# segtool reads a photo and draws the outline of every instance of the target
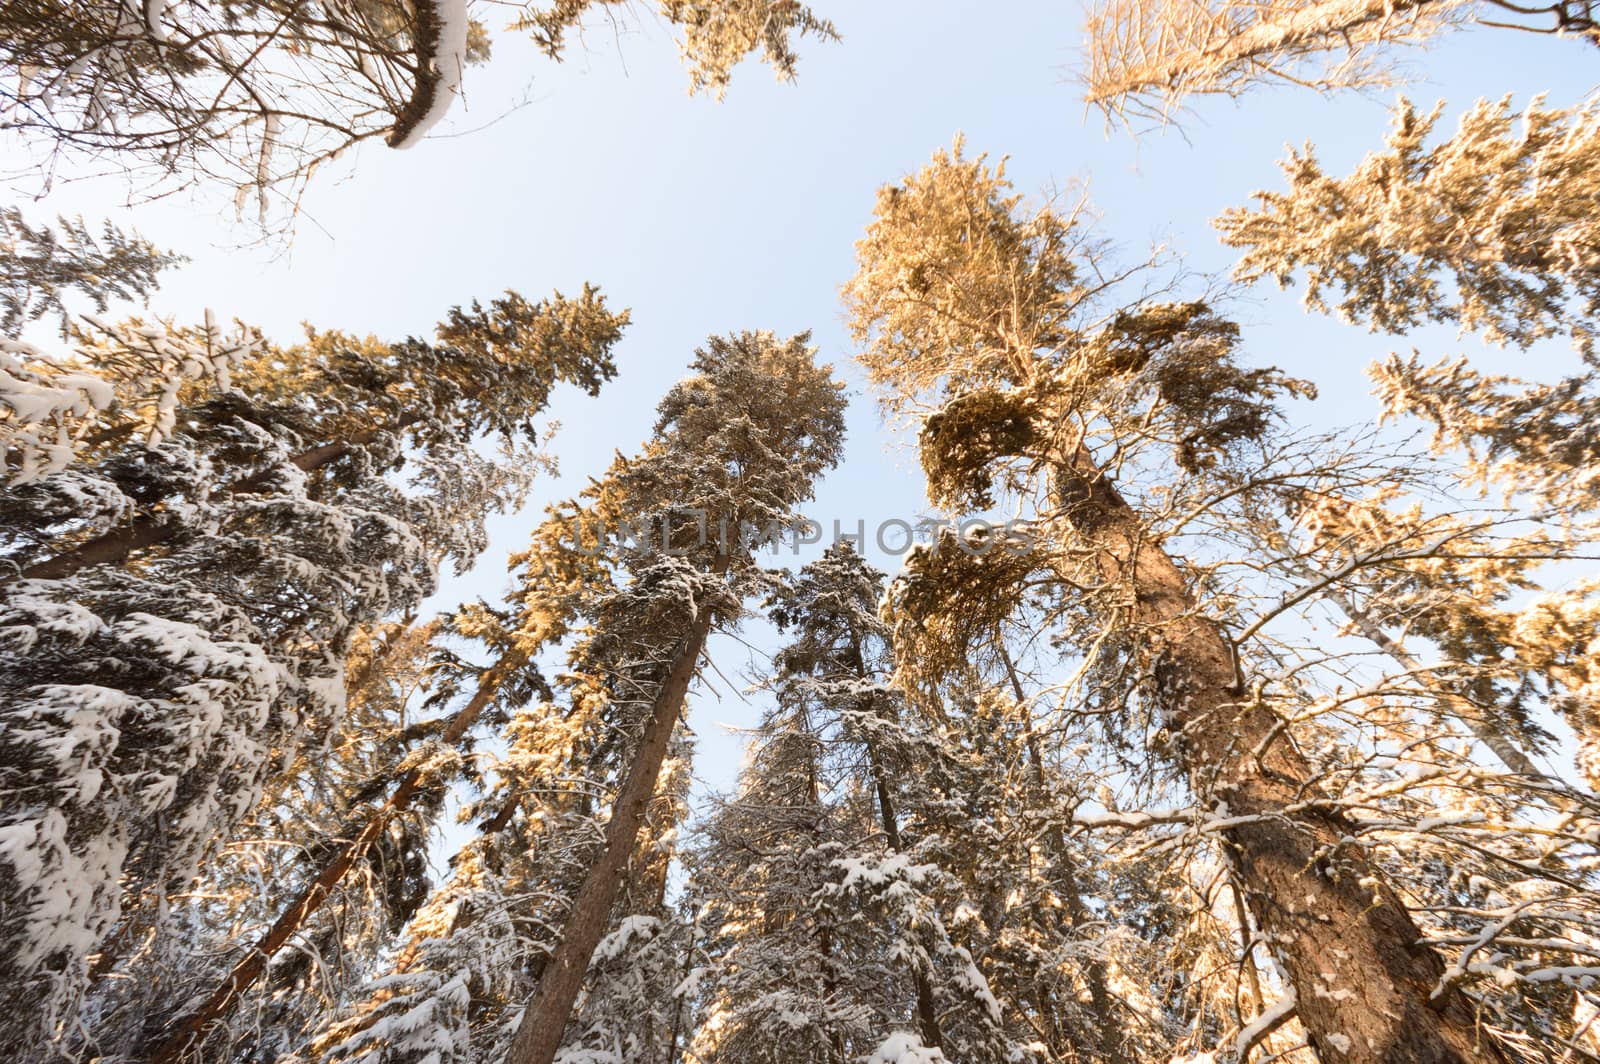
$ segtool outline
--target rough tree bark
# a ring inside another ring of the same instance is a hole
[[[703,606],[675,657],[650,708],[644,733],[614,802],[601,853],[580,888],[556,950],[549,957],[505,1060],[505,1064],[552,1064],[594,952],[604,934],[634,846],[656,788],[669,743],[710,630],[712,609]]]
[[[1128,620],[1149,632],[1153,678],[1192,789],[1219,802],[1218,812],[1239,821],[1221,833],[1250,909],[1296,991],[1296,1013],[1319,1059],[1340,1064],[1505,1062],[1502,1052],[1478,1030],[1468,1001],[1453,988],[1433,997],[1445,969],[1398,897],[1356,847],[1341,845],[1353,828],[1336,810],[1307,809],[1287,817],[1282,810],[1316,797],[1313,771],[1283,733],[1277,716],[1261,702],[1242,697],[1233,646],[1216,625],[1201,616],[1183,571],[1147,533],[1137,515],[1084,448],[1055,466],[1057,500],[1063,517],[1077,537],[1091,545],[1102,580],[1128,589]]]

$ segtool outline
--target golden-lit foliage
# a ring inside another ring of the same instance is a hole
[[[1436,137],[1443,104],[1424,114],[1403,98],[1396,107],[1385,151],[1368,154],[1346,178],[1326,174],[1309,145],[1281,164],[1290,186],[1284,192],[1258,192],[1254,208],[1228,210],[1216,222],[1225,243],[1243,251],[1234,274],[1244,282],[1270,277],[1285,288],[1303,273],[1308,306],[1384,333],[1402,333],[1430,322],[1454,324],[1493,343],[1524,348],[1545,337],[1568,335],[1580,350],[1588,350],[1600,325],[1600,228],[1594,205],[1600,196],[1600,106],[1590,102],[1570,109],[1546,108],[1537,97],[1518,113],[1506,97],[1473,105],[1448,137]]]
[[[919,453],[931,502],[957,510],[964,509],[983,510],[993,505],[993,463],[1026,454],[1036,439],[1034,405],[1023,390],[977,389],[954,398],[924,420],[918,441]]]
[[[1169,118],[1194,94],[1238,95],[1258,83],[1284,82],[1326,89],[1386,86],[1394,81],[1393,60],[1386,49],[1422,44],[1445,29],[1467,20],[1472,4],[1460,0],[1166,0],[1104,0],[1091,8],[1087,25],[1087,68],[1084,73],[1088,99],[1112,116]]]
[[[966,535],[945,528],[930,544],[913,552],[889,588],[883,606],[885,620],[891,627],[896,658],[904,666],[903,675],[920,683],[937,683],[968,670],[972,648],[986,641],[1019,610],[1028,593],[1030,579],[1046,565],[1046,558],[1023,530],[969,530]]]
[[[1005,175],[1004,163],[990,168],[984,156],[965,158],[959,138],[951,150],[940,149],[919,173],[879,191],[873,222],[856,246],[858,270],[843,291],[853,337],[861,347],[860,359],[886,405],[897,410],[934,391],[959,392],[972,385],[1023,384],[1036,372],[1037,352],[1059,349],[1071,339],[1073,311],[1088,292],[1079,279],[1075,257],[1083,236],[1073,215],[1063,216],[1047,206],[1029,213]]]

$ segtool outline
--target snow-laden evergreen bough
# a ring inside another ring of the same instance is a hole
[[[3,764],[5,995],[12,1014],[36,1021],[6,1026],[8,1051],[59,1040],[110,1054],[137,1050],[150,1017],[112,1009],[126,1020],[85,1029],[77,1012],[93,954],[102,989],[108,971],[134,977],[178,921],[190,882],[242,818],[276,799],[281,778],[302,746],[334,743],[343,731],[345,654],[358,631],[413,608],[432,590],[439,563],[468,564],[482,546],[484,517],[517,501],[535,465],[519,437],[560,380],[594,391],[612,372],[609,351],[626,319],[587,291],[533,305],[514,295],[451,315],[435,344],[414,340],[392,345],[321,333],[288,350],[258,344],[231,350],[222,367],[181,352],[217,333],[210,322],[195,340],[168,326],[100,330],[104,340],[83,343],[71,364],[26,361],[12,380],[60,391],[62,376],[83,382],[92,402],[56,407],[59,470],[20,463],[0,497],[7,574],[0,608],[7,749]],[[41,417],[6,419],[10,453],[33,447]],[[497,463],[474,446],[487,433],[514,449]]]

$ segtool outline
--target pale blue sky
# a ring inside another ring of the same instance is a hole
[[[447,306],[514,287],[532,297],[594,281],[635,318],[619,352],[620,375],[596,401],[564,394],[551,412],[565,424],[556,444],[564,478],[543,483],[529,514],[497,520],[493,544],[472,575],[447,583],[436,606],[504,589],[504,555],[521,545],[541,506],[603,469],[613,450],[632,451],[649,432],[655,403],[706,334],[755,327],[790,333],[806,329],[855,387],[846,463],[825,482],[811,513],[824,520],[913,516],[923,507],[915,456],[893,445],[851,365],[837,295],[879,184],[902,176],[963,130],[971,152],[1011,155],[1011,176],[1028,193],[1086,178],[1108,235],[1138,250],[1156,240],[1186,252],[1193,268],[1219,271],[1230,262],[1208,220],[1260,187],[1279,188],[1284,143],[1312,139],[1335,173],[1380,144],[1392,96],[1320,98],[1292,87],[1254,94],[1239,103],[1203,99],[1183,132],[1131,138],[1086,112],[1073,79],[1082,14],[1075,4],[884,1],[833,6],[816,1],[845,37],[839,45],[804,42],[798,84],[776,84],[764,66],[742,66],[724,103],[690,97],[667,30],[650,18],[621,38],[602,25],[560,67],[505,39],[490,66],[468,71],[466,100],[428,141],[405,153],[366,147],[349,175],[321,174],[305,199],[306,218],[290,251],[237,248],[251,233],[231,219],[231,197],[218,191],[121,210],[122,186],[94,181],[60,187],[41,208],[113,217],[195,260],[168,280],[155,309],[193,320],[206,305],[291,340],[301,321],[383,336],[426,335]],[[1429,77],[1409,90],[1418,103],[1451,100],[1453,113],[1476,97],[1549,91],[1552,103],[1574,104],[1592,88],[1600,63],[1589,45],[1502,31],[1462,32],[1411,62]],[[1300,312],[1296,297],[1262,289],[1241,309],[1252,357],[1317,381],[1323,398],[1296,407],[1296,416],[1324,425],[1365,420],[1373,411],[1362,367],[1403,344]],[[717,725],[753,723],[752,705],[700,696],[692,719],[702,743],[696,774],[718,788],[732,782],[740,746]],[[747,667],[748,651],[724,639],[716,665],[734,679]],[[1429,358],[1467,350],[1448,333],[1428,333]],[[1522,372],[1549,377],[1564,368],[1557,353]],[[750,640],[767,647],[770,636],[757,626]]]

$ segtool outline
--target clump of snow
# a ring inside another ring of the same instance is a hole
[[[635,939],[646,941],[654,937],[660,929],[660,920],[649,916],[636,915],[623,918],[616,930],[606,936],[596,948],[591,963],[600,963],[612,960],[622,955]]]
[[[467,46],[468,24],[465,0],[421,0],[431,6],[440,27],[431,54],[427,56],[425,65],[437,77],[429,109],[391,146],[397,149],[407,149],[419,142],[448,112],[460,90]]]
[[[938,1049],[925,1046],[917,1035],[909,1032],[895,1032],[886,1038],[870,1057],[866,1058],[865,1064],[948,1064],[948,1058]]]
[[[158,43],[165,43],[169,40],[167,32],[161,21],[168,5],[168,0],[145,0],[144,8],[146,29],[150,37]]]
[[[14,466],[4,472],[14,484],[33,482],[68,468],[85,438],[120,421],[129,422],[153,446],[172,435],[180,391],[187,382],[203,381],[221,391],[230,388],[231,374],[257,348],[261,338],[243,329],[225,337],[208,309],[203,327],[191,329],[129,323],[111,324],[87,315],[84,320],[101,335],[70,356],[55,355],[20,340],[0,338],[0,450]]]
[[[1289,987],[1284,994],[1238,1033],[1234,1045],[1235,1054],[1241,1056],[1264,1034],[1278,1024],[1296,1007],[1297,997],[1293,987]]]
[[[916,884],[938,871],[936,866],[914,863],[909,856],[903,853],[891,853],[879,859],[855,858],[838,858],[831,863],[846,873],[841,888],[847,890],[857,886],[878,887],[896,881],[903,881]]]

